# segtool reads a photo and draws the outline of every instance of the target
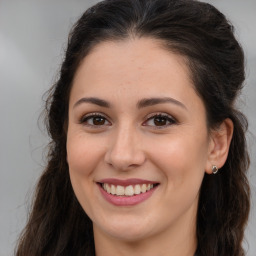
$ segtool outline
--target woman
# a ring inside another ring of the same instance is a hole
[[[175,0],[107,0],[99,3],[85,12],[75,25],[70,35],[65,59],[62,65],[59,79],[50,92],[46,108],[47,128],[52,139],[49,149],[49,163],[39,182],[32,211],[27,225],[20,239],[16,255],[172,255],[243,256],[242,242],[249,211],[249,189],[246,173],[249,164],[245,136],[247,121],[243,114],[235,109],[235,100],[243,85],[244,77],[244,62],[243,51],[233,35],[233,28],[222,14],[211,5],[197,1]]]

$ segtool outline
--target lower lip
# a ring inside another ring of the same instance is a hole
[[[151,196],[158,186],[155,187],[144,193],[132,196],[118,196],[110,194],[105,191],[99,183],[98,185],[103,196],[107,201],[116,206],[132,206],[141,203],[146,200]]]

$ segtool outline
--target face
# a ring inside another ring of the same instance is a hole
[[[142,239],[174,231],[183,228],[195,229],[197,206],[200,186],[208,163],[209,137],[207,129],[205,108],[202,101],[195,92],[183,57],[165,50],[158,42],[151,39],[142,38],[118,42],[105,42],[97,45],[89,55],[84,59],[76,73],[70,96],[69,109],[69,117],[67,137],[67,157],[72,185],[75,193],[82,207],[93,222],[94,231],[110,237],[129,241]]]

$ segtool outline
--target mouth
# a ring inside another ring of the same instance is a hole
[[[135,196],[146,192],[151,190],[160,184],[158,183],[152,184],[152,183],[147,184],[147,183],[142,184],[128,185],[129,186],[116,185],[108,183],[98,183],[104,190],[105,191],[109,194],[117,196],[126,196],[130,197],[131,196]]]
[[[101,193],[106,200],[112,204],[116,206],[130,206],[138,204],[144,201],[150,197],[161,183],[144,180],[136,179],[123,180],[111,179],[105,179],[97,183]]]

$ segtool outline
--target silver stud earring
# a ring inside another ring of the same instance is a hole
[[[213,174],[217,174],[218,170],[219,170],[217,166],[213,165],[212,168],[212,172]]]

